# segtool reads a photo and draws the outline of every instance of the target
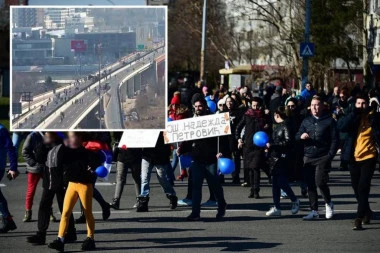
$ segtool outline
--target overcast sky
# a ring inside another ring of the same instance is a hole
[[[145,0],[109,0],[111,1],[103,0],[79,0],[81,1],[75,0],[29,0],[29,5],[49,5],[47,6],[54,5],[90,5],[88,4],[95,5],[112,5],[113,2],[116,5],[145,5]]]

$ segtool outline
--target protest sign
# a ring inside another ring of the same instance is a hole
[[[120,148],[150,148],[155,147],[160,131],[154,130],[128,130],[124,131],[118,146]]]
[[[229,113],[222,113],[205,116],[197,117],[169,122],[168,121],[166,129],[164,132],[164,137],[165,143],[172,143],[190,140],[193,140],[219,136],[230,135],[231,133],[230,124]]]

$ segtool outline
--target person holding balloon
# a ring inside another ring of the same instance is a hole
[[[95,223],[94,217],[92,211],[92,201],[94,188],[93,183],[95,172],[99,166],[100,168],[97,173],[101,176],[104,176],[104,171],[103,167],[100,167],[103,163],[103,158],[96,153],[89,150],[84,147],[84,144],[87,140],[87,135],[83,132],[69,132],[68,137],[68,147],[62,147],[60,158],[64,163],[64,173],[68,184],[64,201],[58,235],[57,239],[48,244],[49,248],[62,252],[64,252],[65,235],[68,228],[68,222],[78,198],[81,200],[86,218],[87,226],[87,237],[80,248],[83,250],[91,250],[95,249],[94,233]]]
[[[266,133],[270,132],[270,120],[263,110],[263,100],[258,97],[253,97],[251,101],[251,107],[245,113],[241,120],[236,127],[235,136],[238,141],[238,146],[243,148],[244,166],[249,172],[251,188],[250,193],[248,197],[258,199],[260,198],[259,192],[260,190],[260,170],[265,168],[265,146],[269,139],[263,135],[256,135],[256,139],[254,136],[257,132],[262,131]],[[244,130],[244,136],[241,135]]]
[[[266,146],[269,150],[269,163],[271,170],[272,178],[272,191],[274,206],[265,214],[268,216],[281,216],[281,207],[280,205],[281,189],[285,192],[292,202],[291,214],[296,214],[299,210],[300,202],[295,195],[289,184],[288,175],[289,171],[288,164],[290,164],[289,157],[290,159],[290,153],[292,149],[293,143],[290,127],[288,122],[286,122],[286,112],[285,107],[280,106],[274,111],[273,116],[275,122],[277,126],[273,133],[271,141],[266,144]]]

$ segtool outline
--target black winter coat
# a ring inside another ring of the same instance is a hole
[[[265,166],[264,161],[265,163],[265,155],[264,148],[260,148],[253,143],[253,137],[256,132],[260,131],[264,131],[268,133],[268,129],[264,127],[270,123],[270,121],[266,115],[261,111],[255,111],[249,108],[240,122],[237,126],[235,133],[236,139],[240,139],[241,132],[245,127],[245,132],[243,141],[244,141],[243,151],[244,163],[245,168],[259,168]]]
[[[164,143],[164,141],[163,132],[160,132],[156,145],[154,148],[143,148],[142,151],[142,159],[143,159],[155,165],[164,165],[170,163],[170,159],[171,151],[170,145]]]
[[[310,158],[315,158],[322,157],[328,155],[332,159],[335,155],[338,148],[339,141],[339,137],[335,121],[330,114],[326,114],[318,118],[318,119],[313,116],[306,117],[303,121],[297,134],[296,135],[296,140],[300,140],[304,146],[304,156]],[[301,135],[306,132],[309,136],[309,138],[305,140],[301,140]]]

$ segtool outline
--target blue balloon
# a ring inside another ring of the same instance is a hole
[[[182,155],[178,158],[180,158],[180,163],[182,168],[189,168],[192,162],[192,157],[189,155]]]
[[[205,99],[207,102],[210,101],[212,101],[210,96],[206,96]]]
[[[218,161],[218,167],[221,174],[225,175],[230,174],[235,171],[235,164],[233,160],[228,158],[219,158]]]
[[[207,101],[207,104],[211,113],[215,113],[217,108],[216,103],[212,101]]]
[[[108,172],[107,167],[106,169],[103,165],[98,167],[97,167],[95,171],[95,173],[98,177],[103,178],[107,176],[108,174]]]
[[[172,118],[168,117],[168,122],[172,122],[174,120]]]
[[[267,134],[263,131],[258,131],[260,132],[256,132],[253,137],[253,141],[256,146],[264,148],[269,141],[269,138]]]

